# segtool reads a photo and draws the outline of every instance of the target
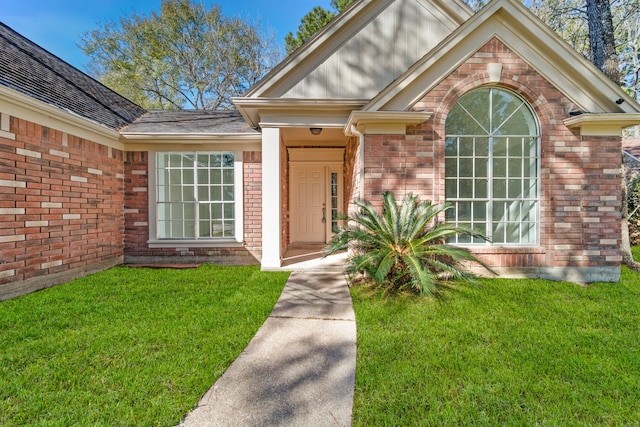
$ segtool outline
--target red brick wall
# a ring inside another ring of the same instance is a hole
[[[141,256],[148,253],[146,250],[149,237],[149,229],[148,178],[148,172],[149,152],[125,152],[125,158],[124,165],[125,169],[124,190],[125,240],[125,248],[124,252],[126,256]]]
[[[68,280],[78,271],[92,270],[90,266],[121,262],[123,254],[123,153],[119,150],[11,116],[10,132],[15,135],[15,139],[0,137],[0,299],[18,295]]]
[[[245,152],[243,156],[244,192],[245,246],[241,247],[150,248],[148,243],[149,237],[148,209],[149,163],[149,152],[126,152],[124,161],[125,173],[124,186],[125,226],[126,232],[124,253],[126,262],[135,263],[180,263],[203,262],[223,264],[239,264],[244,265],[255,264],[259,262],[261,251],[261,183],[262,169],[260,152]]]
[[[344,187],[343,185],[344,197],[343,204],[341,212],[349,212],[352,205],[352,201],[360,199],[360,189],[361,185],[359,181],[359,164],[360,142],[358,137],[353,137],[348,140],[345,151],[344,176]]]
[[[619,267],[620,222],[621,140],[615,137],[580,137],[564,126],[563,121],[575,107],[573,103],[500,41],[494,38],[428,93],[413,107],[417,111],[433,111],[433,117],[424,124],[408,128],[406,136],[386,135],[367,135],[365,144],[366,186],[366,198],[379,204],[381,194],[388,190],[394,191],[399,199],[408,191],[436,202],[444,201],[444,127],[447,114],[458,99],[468,91],[490,82],[487,67],[487,63],[501,63],[503,67],[499,85],[517,92],[531,104],[539,120],[541,132],[541,204],[540,245],[536,248],[482,248],[477,251],[484,260],[497,267]]]
[[[400,135],[365,135],[365,199],[377,206],[382,206],[382,195],[389,190],[395,194],[397,200],[401,200],[407,193],[412,193],[423,199],[436,200],[440,198],[440,194],[435,192],[434,173],[434,147],[431,139],[433,134],[427,124],[423,128],[409,130],[414,134]]]
[[[244,181],[244,230],[246,247],[257,259],[261,259],[262,247],[262,152],[243,152]]]

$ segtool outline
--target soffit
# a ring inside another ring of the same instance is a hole
[[[322,127],[343,127],[352,111],[361,109],[368,101],[364,99],[354,100],[344,99],[322,100],[267,98],[235,98],[234,103],[249,125],[256,128],[269,127],[307,127],[311,126]]]
[[[410,108],[454,70],[491,39],[497,37],[580,108],[584,111],[598,113],[640,113],[640,106],[586,59],[567,44],[517,0],[494,0],[463,25],[442,41],[439,46],[432,50],[374,98],[363,110],[370,111],[402,111]],[[620,104],[615,102],[621,99],[625,101]]]

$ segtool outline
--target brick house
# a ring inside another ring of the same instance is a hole
[[[495,0],[475,15],[459,0],[359,0],[234,103],[238,111],[144,111],[6,27],[0,27],[0,299],[9,298],[125,262],[206,262],[261,265],[263,269],[281,269],[288,249],[326,244],[336,224],[335,213],[349,209],[349,201],[360,197],[379,202],[384,191],[391,190],[400,198],[408,191],[436,202],[450,201],[455,207],[446,220],[475,227],[491,237],[491,243],[460,240],[457,244],[468,246],[504,276],[528,276],[580,281],[618,281],[620,273],[621,129],[640,123],[640,106],[544,25],[516,0]]]

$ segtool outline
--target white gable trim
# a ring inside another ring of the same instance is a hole
[[[287,58],[249,91],[244,97],[280,97],[317,69],[342,46],[352,39],[370,23],[394,3],[401,0],[359,0],[354,3],[295,52]],[[452,31],[471,17],[474,13],[460,0],[412,0],[440,18]]]
[[[640,106],[587,60],[573,49],[519,2],[515,0],[495,0],[448,37],[438,46],[372,100],[364,109],[370,111],[408,109],[480,48],[494,37],[499,39],[584,111],[596,113],[612,112],[623,113],[640,113]],[[625,100],[621,105],[615,102],[620,99]]]

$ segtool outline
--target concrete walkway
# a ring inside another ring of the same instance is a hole
[[[297,271],[292,273],[281,296],[269,317],[242,353],[206,394],[181,425],[185,427],[198,426],[350,426],[355,378],[356,328],[352,303],[345,279],[340,272],[305,272]]]

